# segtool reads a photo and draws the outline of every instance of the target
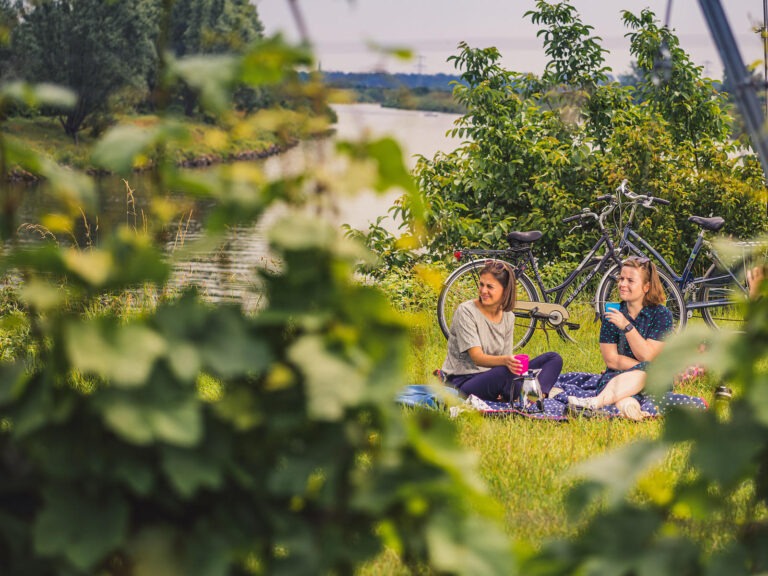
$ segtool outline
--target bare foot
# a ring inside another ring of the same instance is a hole
[[[635,421],[639,421],[651,415],[647,412],[642,411],[639,403],[635,398],[629,397],[631,398],[626,398],[617,403],[616,406],[619,410],[621,416]]]

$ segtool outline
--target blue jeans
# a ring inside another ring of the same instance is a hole
[[[486,401],[513,401],[519,396],[523,380],[522,376],[512,374],[506,366],[498,366],[486,371],[474,374],[452,375],[448,377],[448,383],[458,390],[465,396],[474,395]],[[548,352],[530,360],[529,369],[541,370],[538,376],[539,382],[543,393],[548,395],[561,372],[563,364],[562,356],[554,352]]]

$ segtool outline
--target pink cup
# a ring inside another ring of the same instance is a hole
[[[527,373],[529,368],[529,355],[525,354],[518,354],[513,357],[521,363],[521,374]]]

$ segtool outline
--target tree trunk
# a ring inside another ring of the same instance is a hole
[[[87,106],[82,99],[78,99],[77,103],[73,109],[71,109],[63,121],[60,117],[60,121],[64,129],[66,134],[72,138],[75,144],[78,144],[78,135],[88,114],[87,111]]]
[[[187,117],[193,117],[197,106],[198,96],[196,92],[187,86],[185,85],[182,89],[181,93],[183,102],[184,112]]]

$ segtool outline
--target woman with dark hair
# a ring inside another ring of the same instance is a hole
[[[458,306],[451,323],[448,341],[448,353],[442,368],[448,383],[457,389],[465,396],[473,395],[488,401],[512,401],[519,395],[522,385],[522,364],[512,354],[516,281],[513,269],[506,262],[490,261],[479,271],[478,298],[464,302]],[[529,369],[540,370],[538,377],[543,394],[549,393],[562,369],[563,360],[557,353],[549,352],[530,360]]]
[[[623,262],[618,283],[619,295],[622,301],[618,310],[606,311],[600,334],[600,350],[607,367],[597,382],[596,395],[589,397],[567,395],[568,404],[577,408],[594,410],[611,405],[616,405],[622,415],[638,421],[649,414],[641,412],[639,400],[634,397],[644,389],[646,377],[645,370],[648,363],[660,353],[664,345],[663,339],[673,328],[672,313],[665,307],[666,297],[654,264],[646,257],[630,257]],[[564,374],[560,380],[568,395],[576,390],[571,387],[575,383],[570,374]]]

